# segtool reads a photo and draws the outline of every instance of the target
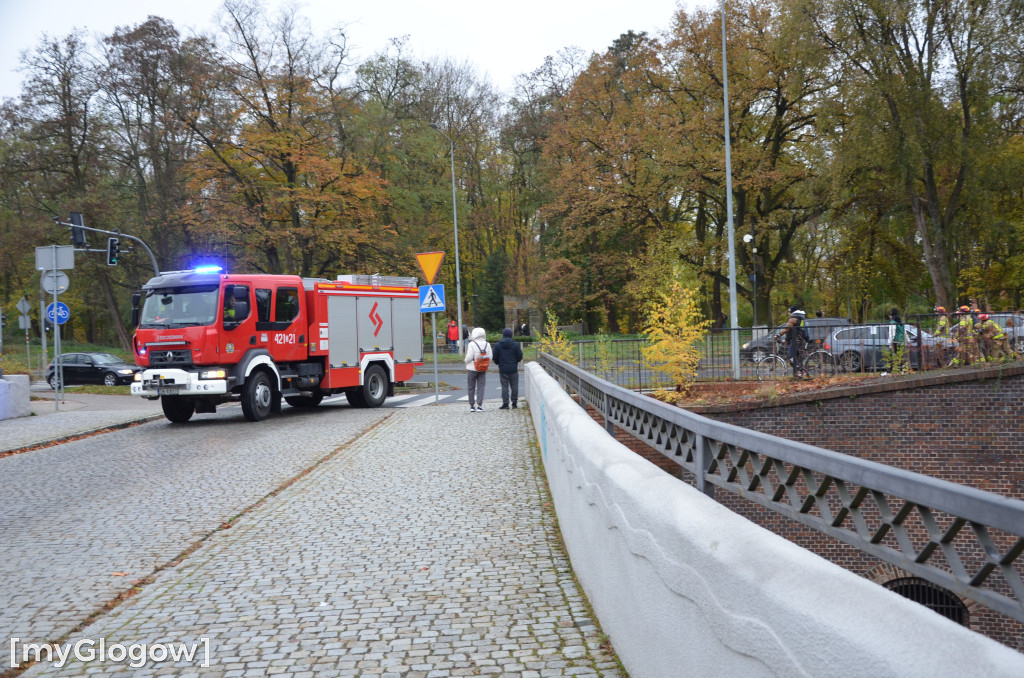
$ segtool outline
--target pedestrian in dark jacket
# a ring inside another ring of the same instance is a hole
[[[498,364],[503,405],[498,409],[509,409],[511,391],[511,408],[517,408],[518,394],[518,363],[522,361],[523,355],[521,344],[513,339],[513,330],[506,328],[503,332],[503,338],[493,346],[494,361]]]

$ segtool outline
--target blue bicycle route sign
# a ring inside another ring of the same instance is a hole
[[[46,310],[46,318],[52,323],[59,324],[63,324],[70,318],[70,310],[68,306],[62,302],[58,301],[49,305]]]

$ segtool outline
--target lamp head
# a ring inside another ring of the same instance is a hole
[[[742,238],[743,242],[748,244],[753,241],[754,237],[753,235],[748,233],[749,234],[745,234]]]

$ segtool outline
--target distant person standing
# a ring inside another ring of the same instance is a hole
[[[487,372],[492,354],[491,346],[486,340],[486,334],[483,328],[477,327],[472,330],[469,342],[466,347],[465,361],[467,372],[467,384],[470,412],[483,411],[482,407]]]
[[[890,349],[895,352],[904,344],[905,338],[905,329],[904,324],[900,316],[897,308],[892,308],[889,313],[889,323],[895,326],[892,331]]]
[[[453,353],[457,352],[457,348],[459,337],[459,328],[457,322],[453,319],[448,323],[447,334],[447,340],[449,352]]]
[[[521,344],[513,339],[513,331],[507,327],[503,332],[503,337],[494,347],[494,359],[498,366],[501,385],[502,404],[499,409],[509,409],[510,401],[512,410],[517,408],[518,394],[518,363],[522,361],[523,355]]]

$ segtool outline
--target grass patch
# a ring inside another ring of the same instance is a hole
[[[18,342],[11,342],[9,340],[4,343],[5,349],[0,360],[0,367],[6,375],[25,374],[41,377],[45,367],[40,365],[42,353],[41,344],[37,341],[30,341],[30,350],[31,366],[26,359],[26,349],[24,341]],[[120,348],[87,343],[83,342],[62,340],[62,353],[91,352],[110,353],[120,358],[129,364],[134,364],[134,357],[131,353]],[[52,343],[48,339],[47,348],[47,362],[52,361],[54,356]]]

